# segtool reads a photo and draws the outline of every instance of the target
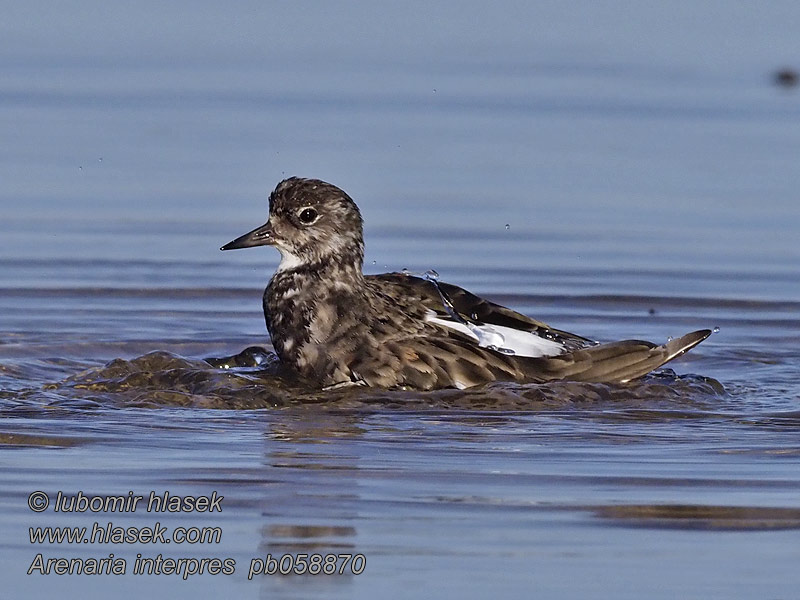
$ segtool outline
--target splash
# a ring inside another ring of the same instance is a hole
[[[515,355],[515,350],[505,347],[505,337],[498,331],[494,328],[488,325],[481,325],[475,322],[477,319],[477,314],[473,314],[472,320],[468,320],[456,310],[452,301],[439,284],[439,274],[434,270],[428,270],[423,274],[423,278],[432,283],[436,289],[439,295],[445,310],[453,320],[467,328],[478,341],[478,345],[497,352],[508,355]]]

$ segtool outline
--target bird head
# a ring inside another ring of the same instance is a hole
[[[275,247],[282,255],[278,271],[333,261],[344,266],[352,264],[360,269],[363,258],[363,225],[359,209],[347,193],[335,186],[320,180],[293,177],[280,182],[269,197],[269,218],[266,223],[222,246],[220,250],[226,250],[267,245]]]

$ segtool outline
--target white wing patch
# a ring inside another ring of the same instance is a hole
[[[527,357],[557,356],[564,353],[566,349],[556,341],[544,338],[534,333],[497,325],[484,324],[462,323],[446,318],[442,318],[430,310],[426,316],[426,321],[450,329],[457,331],[474,339],[480,346],[506,354]]]

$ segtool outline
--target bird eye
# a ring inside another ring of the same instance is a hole
[[[315,209],[310,207],[307,207],[300,210],[297,215],[300,221],[305,224],[310,224],[314,222],[318,217],[318,213]]]

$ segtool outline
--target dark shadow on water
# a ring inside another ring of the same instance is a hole
[[[800,510],[793,508],[781,508],[748,506],[680,505],[668,505],[649,504],[645,505],[614,505],[593,507],[594,514],[614,525],[633,527],[668,529],[749,531],[760,530],[800,529]]]

